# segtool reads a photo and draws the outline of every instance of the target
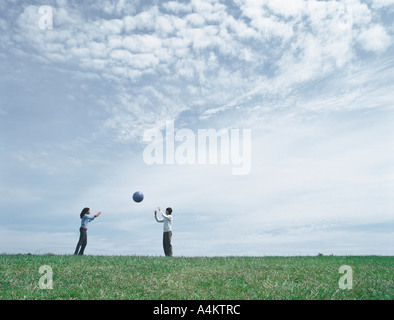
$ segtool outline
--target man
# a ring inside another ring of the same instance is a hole
[[[170,207],[166,209],[166,213],[163,213],[160,208],[161,207],[158,207],[159,211],[162,215],[164,219],[158,219],[157,216],[157,210],[154,211],[155,218],[157,222],[162,223],[164,223],[163,228],[163,244],[164,252],[166,256],[172,256],[172,247],[171,243],[172,233],[172,222],[173,218],[171,214],[172,214],[172,208],[170,208]]]

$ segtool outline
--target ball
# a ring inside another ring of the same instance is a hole
[[[138,203],[142,201],[144,198],[144,196],[142,192],[138,191],[134,193],[133,196],[133,200]]]

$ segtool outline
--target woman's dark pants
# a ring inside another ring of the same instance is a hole
[[[80,228],[80,237],[74,253],[75,255],[80,254],[78,255],[83,255],[84,253],[85,248],[87,244],[87,230]]]

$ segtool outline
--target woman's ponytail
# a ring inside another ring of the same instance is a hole
[[[80,218],[82,219],[83,216],[88,213],[89,209],[90,208],[85,207],[87,208],[85,208],[81,211]]]

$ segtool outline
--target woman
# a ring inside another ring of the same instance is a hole
[[[81,213],[80,216],[81,219],[80,236],[76,249],[74,253],[75,255],[80,254],[78,255],[83,255],[85,247],[86,247],[87,243],[87,224],[92,221],[101,214],[101,210],[95,215],[92,217],[89,216],[90,212],[90,208],[84,208]]]

